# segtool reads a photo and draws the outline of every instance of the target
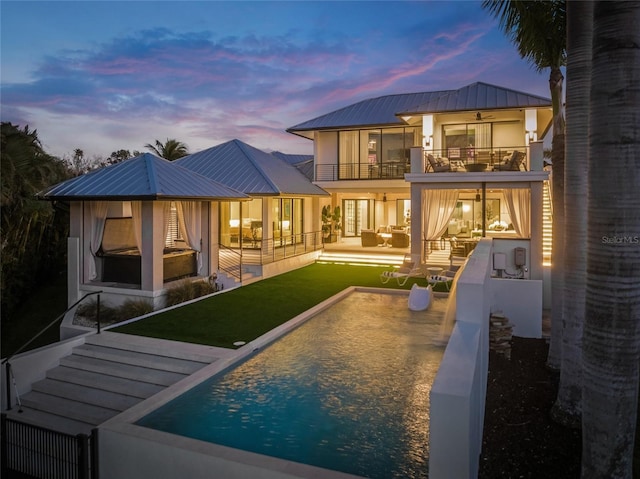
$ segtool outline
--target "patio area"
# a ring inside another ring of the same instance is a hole
[[[396,265],[401,264],[405,254],[410,254],[411,250],[410,246],[405,248],[389,247],[385,246],[374,246],[362,247],[360,237],[351,237],[349,238],[340,238],[336,243],[324,243],[324,253],[319,257],[318,261],[328,261],[333,259],[335,263],[341,260],[345,262],[361,263],[383,265]],[[450,254],[450,248],[447,241],[443,249],[433,250],[428,256],[425,264],[425,268],[433,267],[448,268],[450,264],[449,258]]]

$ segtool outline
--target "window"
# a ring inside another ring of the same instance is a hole
[[[279,242],[280,245],[287,244],[299,243],[303,241],[302,233],[304,232],[303,227],[303,199],[293,198],[274,198],[272,202],[273,228],[274,232],[274,241]]]
[[[174,247],[176,241],[183,241],[182,229],[180,223],[178,215],[176,203],[172,201],[170,204],[170,208],[168,213],[167,224],[168,222],[167,234],[165,238],[165,247],[170,248]]]
[[[402,177],[410,160],[410,147],[421,145],[421,128],[407,127],[391,128],[339,132],[339,179],[379,178]]]

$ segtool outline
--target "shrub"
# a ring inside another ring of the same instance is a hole
[[[206,281],[196,281],[194,282],[187,279],[182,281],[176,286],[168,290],[166,298],[166,306],[172,306],[215,292],[215,286]]]
[[[154,311],[153,304],[146,300],[140,299],[135,300],[133,299],[127,299],[118,309],[118,315],[121,321],[145,315]]]

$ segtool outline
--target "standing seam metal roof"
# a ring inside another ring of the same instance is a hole
[[[207,177],[250,195],[281,195],[285,194],[300,195],[327,195],[327,192],[313,184],[293,166],[275,156],[253,147],[239,140],[235,139],[217,146],[187,156],[175,161],[182,166]]]
[[[404,124],[400,117],[404,115],[501,109],[551,106],[550,99],[480,82],[455,90],[389,95],[361,101],[351,105],[288,128],[288,132],[293,133],[324,129],[361,127],[378,125],[400,125]]]
[[[196,173],[167,160],[155,156],[149,153],[144,154],[85,174],[60,183],[38,194],[39,198],[53,200],[77,200],[100,199],[104,200],[145,199],[153,200],[172,199],[248,199],[247,195]]]

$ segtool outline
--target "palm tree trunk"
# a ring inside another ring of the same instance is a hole
[[[559,423],[580,428],[582,391],[582,330],[585,306],[586,268],[587,211],[585,199],[587,195],[587,162],[589,151],[586,135],[589,127],[589,106],[593,4],[589,2],[568,1],[567,6],[567,67],[565,173],[565,214],[564,255],[564,281],[561,368],[557,400],[552,410],[552,415]]]
[[[640,366],[640,195],[638,189],[640,182],[640,51],[640,2],[598,2],[594,3],[594,9],[589,141],[590,147],[588,181],[588,250],[585,319],[583,334],[583,433],[582,478],[630,478],[632,474],[632,458],[637,409]]]
[[[562,348],[563,298],[564,269],[563,265],[564,247],[564,162],[564,131],[565,127],[564,110],[562,103],[563,77],[560,67],[552,67],[550,74],[549,83],[551,94],[553,112],[552,169],[553,207],[552,232],[552,245],[553,243],[551,274],[551,336],[547,363],[550,368],[560,369]]]

